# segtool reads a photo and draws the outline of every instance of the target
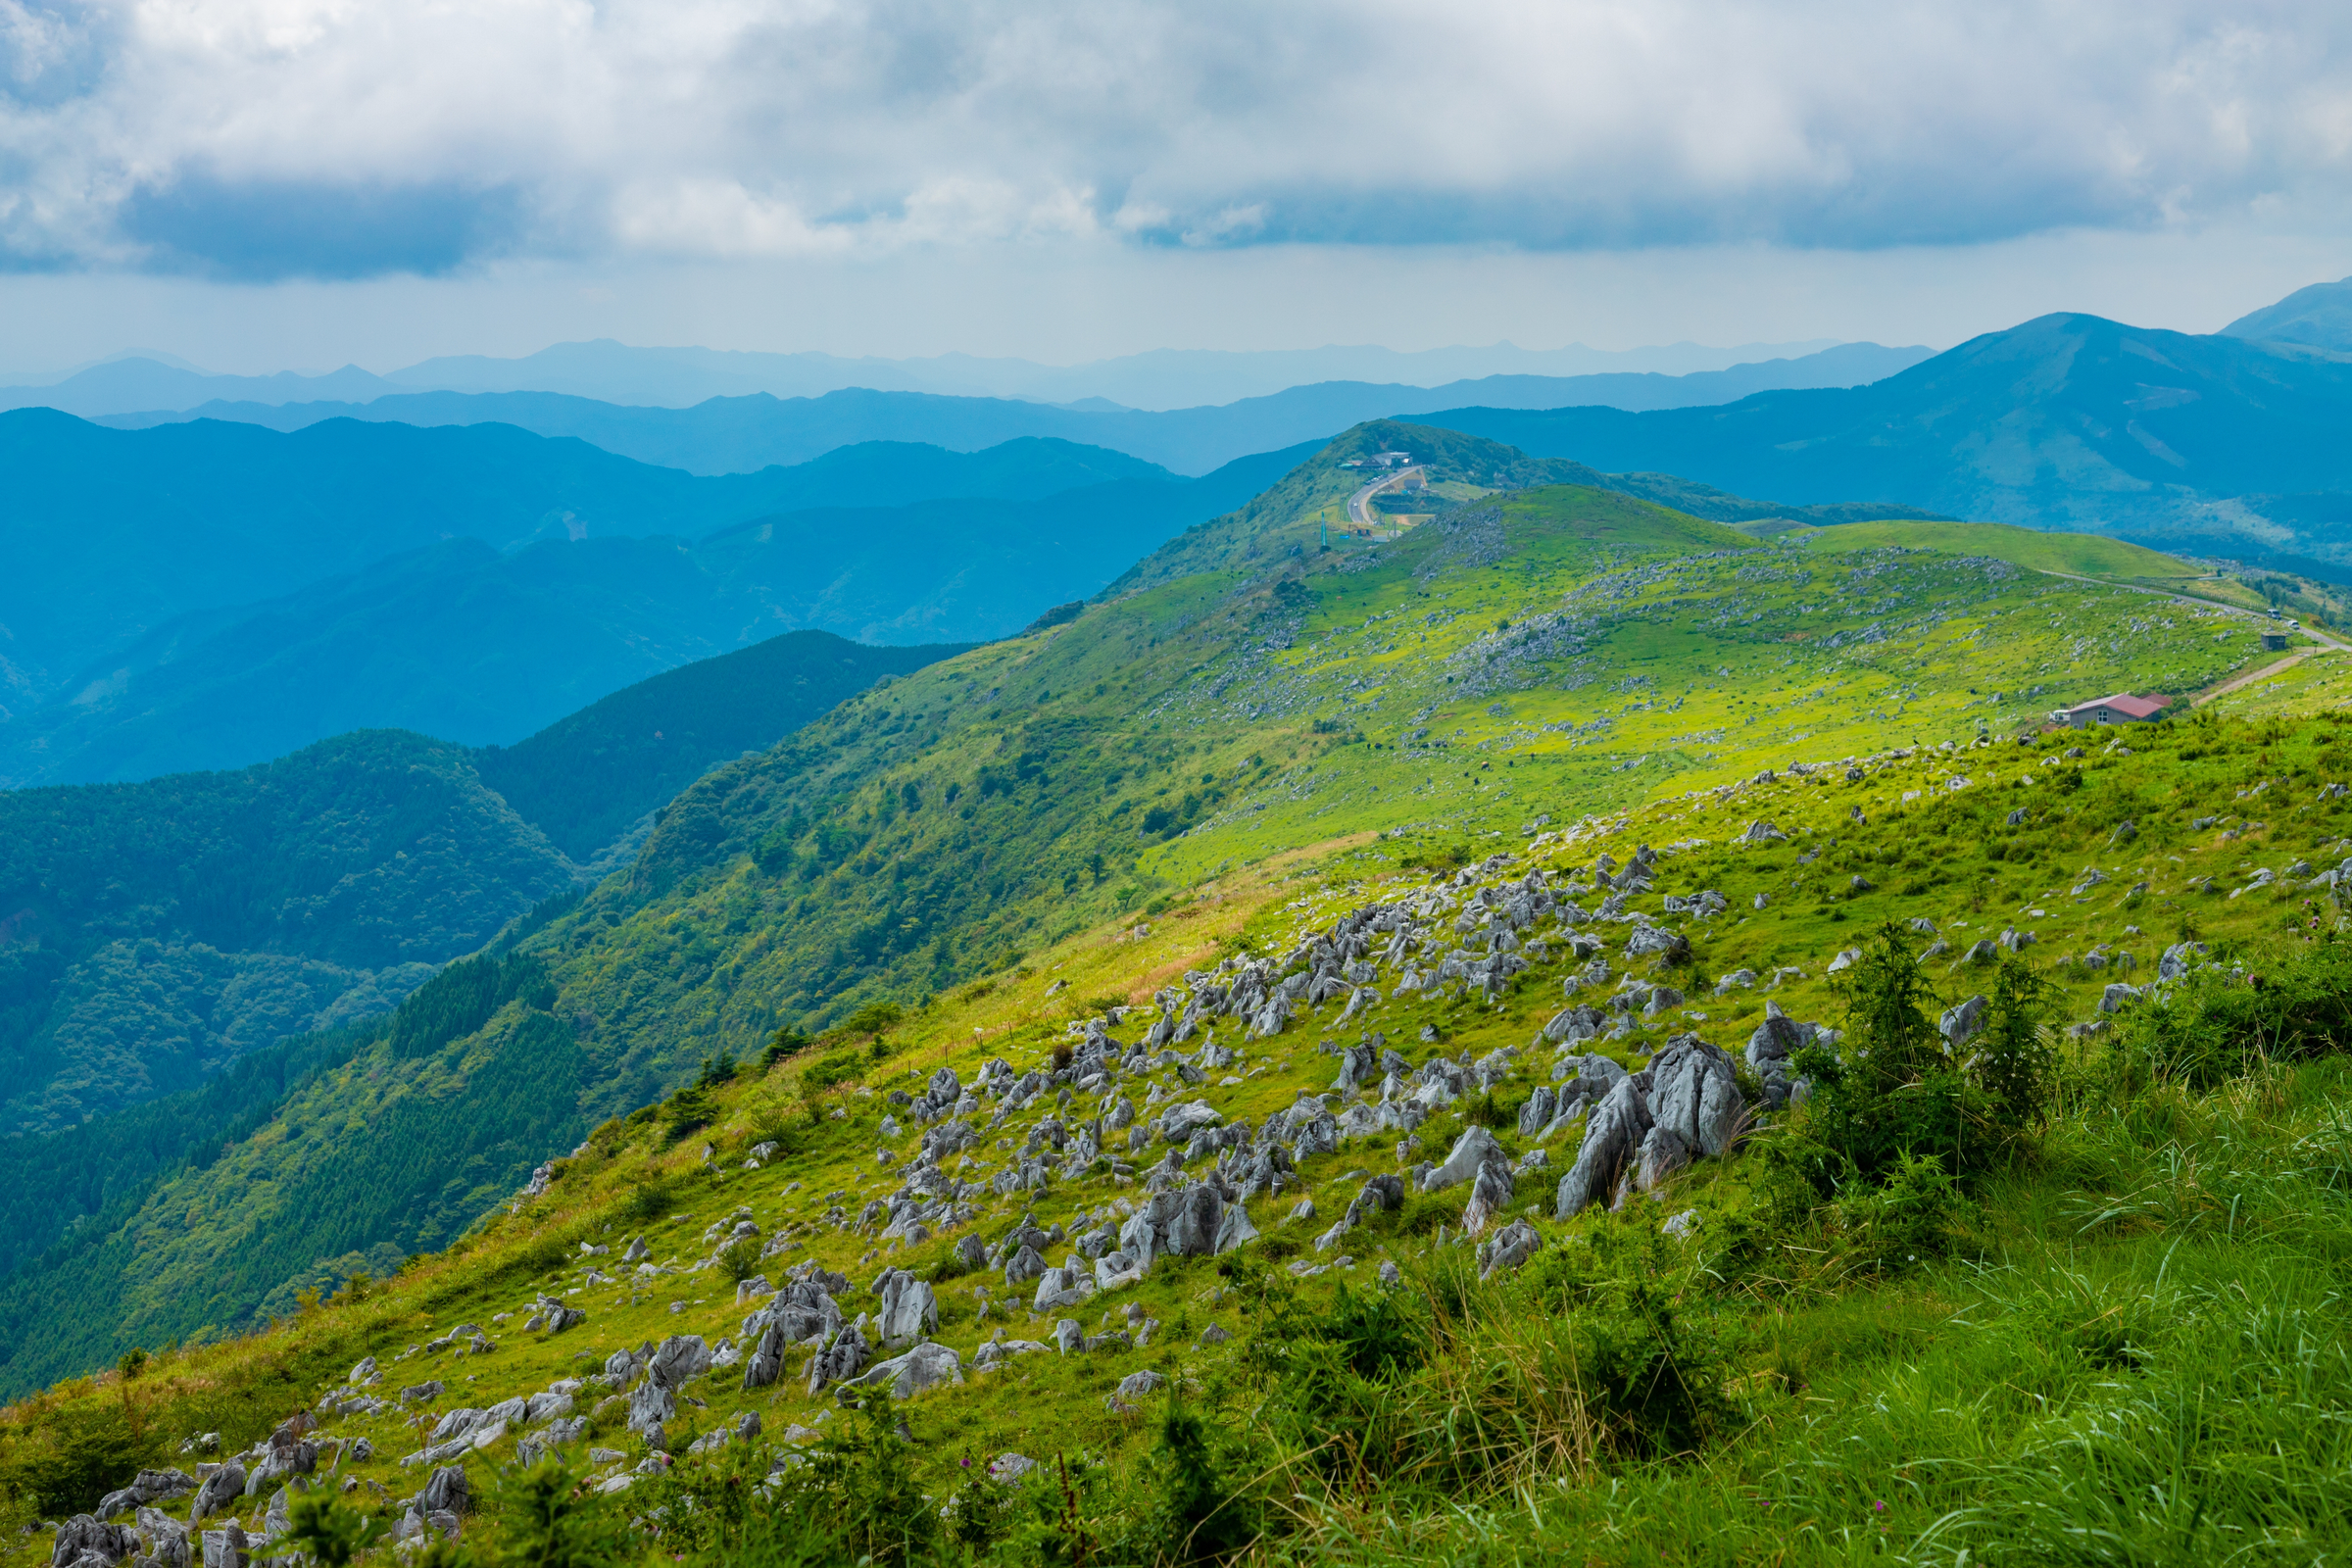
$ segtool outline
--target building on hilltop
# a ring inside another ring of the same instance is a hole
[[[2079,728],[2097,723],[2152,722],[2160,718],[2172,699],[2163,696],[2143,697],[2127,693],[2120,693],[2053,711],[2052,717],[2056,722]]]

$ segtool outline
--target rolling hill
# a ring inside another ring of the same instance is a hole
[[[972,650],[858,696],[764,754],[721,764],[670,803],[629,869],[516,936],[503,963],[543,965],[545,998],[417,1057],[363,1043],[350,1071],[323,1069],[232,1152],[137,1195],[120,1224],[75,1232],[20,1290],[11,1319],[25,1377],[119,1352],[121,1337],[220,1332],[359,1259],[443,1236],[592,1127],[691,1080],[709,1058],[755,1053],[779,1026],[824,1027],[874,1002],[911,1008],[1064,947],[1121,912],[1150,921],[1312,845],[1415,835],[1484,854],[1556,821],[1727,786],[1794,761],[2008,733],[2063,702],[2127,686],[2195,692],[2258,657],[2263,619],[2224,607],[2189,607],[2025,569],[1988,555],[1881,546],[1761,546],[1732,528],[1593,486],[1548,484],[1463,499],[1398,539],[1292,553],[1300,515],[1355,482],[1354,453],[1404,439],[1470,473],[1509,476],[1535,460],[1438,431],[1373,426],[1320,453],[1253,521],[1198,569],[1139,572],[1139,587],[1049,629]],[[409,1126],[357,1105],[453,1106],[473,1081],[513,1085],[466,1113],[478,1146],[448,1152],[447,1200],[420,1169],[369,1188],[354,1172],[394,1170]],[[69,1313],[96,1272],[136,1279],[113,1327]],[[219,1218],[159,1229],[164,1211]]]
[[[2352,570],[2352,547],[2329,522],[2352,490],[2352,451],[2335,437],[2352,412],[2352,362],[2299,346],[2139,329],[2089,316],[2051,316],[1977,339],[1866,388],[1759,394],[1720,408],[1633,414],[1597,409],[1444,411],[1426,420],[1607,469],[1659,469],[1738,492],[1801,502],[1880,496],[1973,519],[2127,534],[2163,546],[2258,560],[2291,554]]]

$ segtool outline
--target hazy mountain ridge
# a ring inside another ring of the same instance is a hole
[[[713,476],[804,462],[855,442],[909,440],[964,451],[1025,436],[1049,436],[1112,448],[1185,473],[1201,473],[1247,454],[1332,435],[1366,418],[1406,416],[1473,401],[1508,407],[1548,407],[1591,402],[1636,409],[1723,402],[1766,386],[1849,385],[1883,376],[1922,360],[1928,351],[1847,345],[1804,358],[1684,375],[1618,373],[1585,377],[1496,376],[1432,387],[1355,382],[1315,382],[1218,404],[1163,411],[1094,410],[963,395],[860,387],[784,399],[764,392],[712,398],[683,408],[634,407],[550,392],[424,393],[381,396],[366,403],[205,405],[185,415],[124,415],[99,421],[125,429],[209,416],[291,430],[330,417],[424,424],[506,422],[546,435],[571,437],[646,462]]]
[[[805,625],[894,643],[976,640],[1016,630],[1049,605],[1087,595],[1162,539],[1253,494],[1297,455],[1263,454],[1192,481],[1117,453],[1030,438],[968,454],[901,446],[840,449],[804,467],[706,480],[498,425],[429,431],[344,421],[287,435],[212,422],[125,434],[40,412],[0,416],[0,441],[14,437],[21,492],[7,534],[28,570],[0,585],[12,692],[0,738],[0,778],[12,784],[121,779],[254,762],[354,727],[405,727],[472,744],[510,742],[644,676]]]
[[[1823,341],[1718,349],[1689,343],[1632,350],[1521,350],[1507,344],[1402,352],[1368,346],[1291,351],[1155,350],[1068,368],[955,354],[908,360],[639,346],[597,340],[561,344],[518,358],[446,355],[378,375],[351,365],[324,374],[223,375],[133,352],[85,368],[0,388],[0,409],[40,405],[86,416],[190,410],[212,402],[245,402],[265,407],[304,402],[368,400],[410,392],[548,392],[636,406],[684,407],[715,397],[809,397],[853,387],[1063,404],[1100,400],[1138,409],[1168,409],[1228,402],[1319,381],[1361,380],[1426,386],[1488,376],[1688,375],[1839,350],[1878,351],[1878,345]]]
[[[2352,278],[2311,285],[2293,292],[2278,302],[2243,316],[2221,329],[2224,335],[2277,342],[2288,342],[2338,353],[2352,352]]]

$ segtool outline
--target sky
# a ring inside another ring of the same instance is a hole
[[[2352,6],[2262,3],[1736,3],[1449,0],[1445,4],[746,0],[0,0],[0,368],[56,366],[141,346],[230,371],[397,366],[437,353],[517,354],[576,337],[899,356],[957,351],[1068,363],[1145,349],[1514,342],[1526,347],[1856,338],[1938,346],[2060,308],[2205,331],[2299,286],[2352,271]]]

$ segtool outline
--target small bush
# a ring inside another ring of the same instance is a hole
[[[1877,1273],[1898,1273],[1922,1260],[1943,1257],[1953,1250],[1972,1212],[1950,1172],[1935,1157],[1906,1155],[1899,1158],[1881,1186],[1853,1189],[1837,1203],[1838,1215],[1854,1242],[1856,1261]]]
[[[1147,1494],[1135,1520],[1135,1558],[1176,1564],[1219,1563],[1233,1559],[1258,1538],[1253,1501],[1235,1488],[1226,1476],[1232,1465],[1221,1463],[1200,1417],[1172,1401],[1162,1420],[1157,1440],[1141,1462],[1141,1478]]]
[[[680,1192],[676,1183],[664,1177],[658,1176],[638,1184],[632,1191],[623,1208],[626,1218],[641,1223],[650,1223],[664,1217],[674,1209],[680,1199]]]
[[[863,1004],[853,1012],[842,1024],[844,1031],[854,1035],[876,1036],[897,1025],[904,1018],[904,1009],[893,1002],[874,1002]]]
[[[760,1272],[761,1246],[758,1238],[746,1238],[735,1242],[721,1250],[717,1255],[718,1264],[731,1283],[739,1285]]]
[[[802,1073],[802,1084],[807,1093],[820,1093],[859,1077],[865,1064],[860,1053],[851,1050],[831,1054],[814,1062]]]

